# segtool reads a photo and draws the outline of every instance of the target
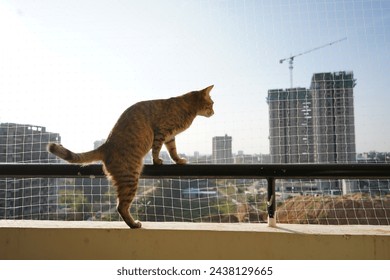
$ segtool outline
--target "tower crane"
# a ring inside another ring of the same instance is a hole
[[[336,43],[343,41],[347,39],[347,37],[344,37],[344,38],[328,43],[317,47],[291,56],[286,58],[280,59],[279,62],[282,63],[287,60],[289,61],[290,79],[291,89],[293,86],[293,64],[294,58],[300,56],[317,50],[325,47],[330,46]]]

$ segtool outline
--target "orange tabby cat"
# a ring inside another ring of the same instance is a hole
[[[71,163],[89,163],[102,160],[105,173],[117,189],[117,210],[123,219],[130,228],[140,228],[142,223],[134,220],[129,211],[138,186],[138,182],[142,169],[144,157],[152,148],[153,164],[163,164],[158,155],[164,143],[172,159],[178,164],[185,164],[186,160],[178,156],[176,149],[175,136],[189,127],[197,115],[208,117],[214,115],[213,102],[210,96],[212,85],[202,90],[190,92],[181,96],[166,99],[145,101],[137,103],[127,109],[120,117],[103,145],[92,151],[81,153],[74,153],[58,144],[52,142],[48,146],[48,150],[57,156]]]

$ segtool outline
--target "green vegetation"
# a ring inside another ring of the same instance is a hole
[[[82,191],[78,190],[74,190],[70,192],[69,190],[63,190],[59,192],[59,208],[64,210],[63,214],[66,220],[84,220],[91,216],[91,211],[92,209],[91,204],[87,203],[87,200]]]

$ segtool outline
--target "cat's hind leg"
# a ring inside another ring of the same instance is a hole
[[[138,180],[140,175],[140,171],[129,172],[123,173],[119,175],[118,174],[114,175],[111,172],[111,179],[113,183],[117,190],[117,210],[120,215],[126,224],[131,228],[141,228],[142,224],[138,221],[134,219],[130,213],[130,208],[133,201],[135,197],[138,186]]]
[[[133,229],[140,228],[142,227],[142,225],[140,221],[134,219],[130,213],[130,208],[132,200],[130,199],[126,199],[120,198],[118,197],[117,211],[128,226]]]

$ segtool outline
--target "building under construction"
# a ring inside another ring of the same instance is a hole
[[[352,72],[339,72],[335,73],[317,73],[312,76],[310,89],[303,88],[279,89],[269,90],[267,100],[269,107],[270,139],[270,151],[272,163],[350,163],[356,161],[355,135],[353,94],[355,83]]]
[[[319,73],[312,76],[310,89],[312,93],[313,103],[313,127],[315,148],[314,155],[314,161],[317,163],[351,163],[356,162],[355,127],[354,116],[354,109],[353,90],[355,83],[352,72],[337,72],[335,73]]]
[[[269,105],[270,139],[270,154],[272,163],[310,163],[314,162],[314,158],[312,112],[312,95],[309,89],[303,88],[291,88],[286,90],[280,89],[269,90],[267,101]]]
[[[352,72],[338,72],[334,73],[317,73],[312,76],[310,89],[303,88],[277,89],[269,90],[267,100],[269,107],[269,125],[270,154],[272,163],[352,163],[356,161],[354,113],[353,90],[355,83]],[[282,187],[286,190],[290,189],[304,193],[308,191],[317,191],[330,194],[353,191],[355,183],[351,181],[344,181],[334,180],[325,182],[324,181],[306,182],[299,184],[295,182],[284,182]]]

